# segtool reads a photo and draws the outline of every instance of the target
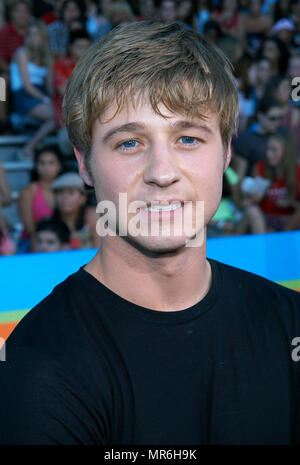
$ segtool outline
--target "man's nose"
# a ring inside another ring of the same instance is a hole
[[[180,179],[180,171],[178,166],[178,162],[176,152],[167,144],[158,143],[160,144],[154,144],[150,151],[149,157],[147,161],[147,165],[144,172],[144,179],[145,183],[150,184],[154,184],[160,187],[166,187],[176,182]]]

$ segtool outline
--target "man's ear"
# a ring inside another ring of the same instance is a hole
[[[78,164],[79,173],[81,177],[85,183],[86,184],[92,187],[93,187],[93,183],[92,178],[87,168],[86,163],[85,157],[77,147],[74,147],[74,151]]]
[[[224,160],[224,173],[228,167],[230,163],[232,154],[231,151],[231,142],[232,138],[230,138],[228,142],[228,144],[225,155]]]

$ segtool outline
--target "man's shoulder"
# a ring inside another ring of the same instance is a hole
[[[56,286],[51,293],[30,310],[18,324],[8,339],[8,345],[42,344],[44,339],[45,344],[47,339],[54,341],[58,344],[69,338],[71,339],[78,336],[75,333],[81,332],[76,319],[76,308],[80,305],[78,302],[81,290],[81,282],[85,278],[81,269],[72,274]]]
[[[239,298],[243,298],[254,301],[259,306],[260,302],[277,307],[290,307],[296,309],[300,312],[300,293],[295,290],[282,285],[264,277],[249,271],[233,266],[214,260],[217,263],[223,277],[223,284],[226,290],[234,294]],[[245,299],[245,305],[247,302]]]

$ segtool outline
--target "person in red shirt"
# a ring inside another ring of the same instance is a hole
[[[277,133],[270,136],[267,143],[266,156],[266,160],[258,162],[256,168],[256,175],[270,179],[271,183],[265,195],[260,201],[259,205],[265,217],[267,227],[269,231],[277,231],[291,229],[289,225],[294,223],[294,216],[300,207],[300,166],[297,161],[296,149],[291,138],[282,134]]]
[[[83,55],[90,45],[90,39],[87,33],[83,30],[71,31],[69,43],[69,52],[68,56],[57,59],[54,64],[54,97],[55,117],[58,127],[62,127],[62,105],[63,97],[69,79],[77,61]]]
[[[5,79],[6,85],[6,89],[10,89],[9,80],[9,64],[16,49],[24,45],[25,36],[30,22],[31,14],[31,4],[29,0],[15,0],[10,7],[10,21],[0,29],[0,76]],[[4,124],[7,119],[9,96],[5,100],[0,102],[0,123]]]
[[[62,120],[62,106],[63,98],[67,84],[77,61],[87,50],[91,42],[91,40],[85,30],[77,30],[70,33],[69,46],[69,52],[68,56],[57,59],[54,64],[54,101],[53,99],[54,107],[55,119],[58,129],[58,142],[60,150],[66,157],[73,156],[73,149],[68,137],[67,132]]]

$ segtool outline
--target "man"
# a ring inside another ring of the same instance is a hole
[[[299,367],[291,357],[293,339],[300,335],[300,294],[255,275],[206,258],[205,230],[207,224],[217,210],[222,190],[222,176],[230,161],[230,141],[237,128],[238,100],[235,82],[226,58],[208,41],[175,23],[161,24],[139,22],[117,28],[90,48],[74,69],[65,94],[64,115],[83,181],[95,187],[101,220],[105,217],[109,230],[105,236],[100,223],[97,228],[102,233],[100,249],[92,260],[60,285],[21,321],[6,344],[6,362],[0,365],[0,394],[3,401],[0,411],[0,444],[283,444],[300,443],[299,418]],[[187,223],[180,229],[179,217]],[[162,227],[169,222],[170,232]],[[137,235],[138,223],[143,233]],[[116,229],[111,226],[117,217]]]

